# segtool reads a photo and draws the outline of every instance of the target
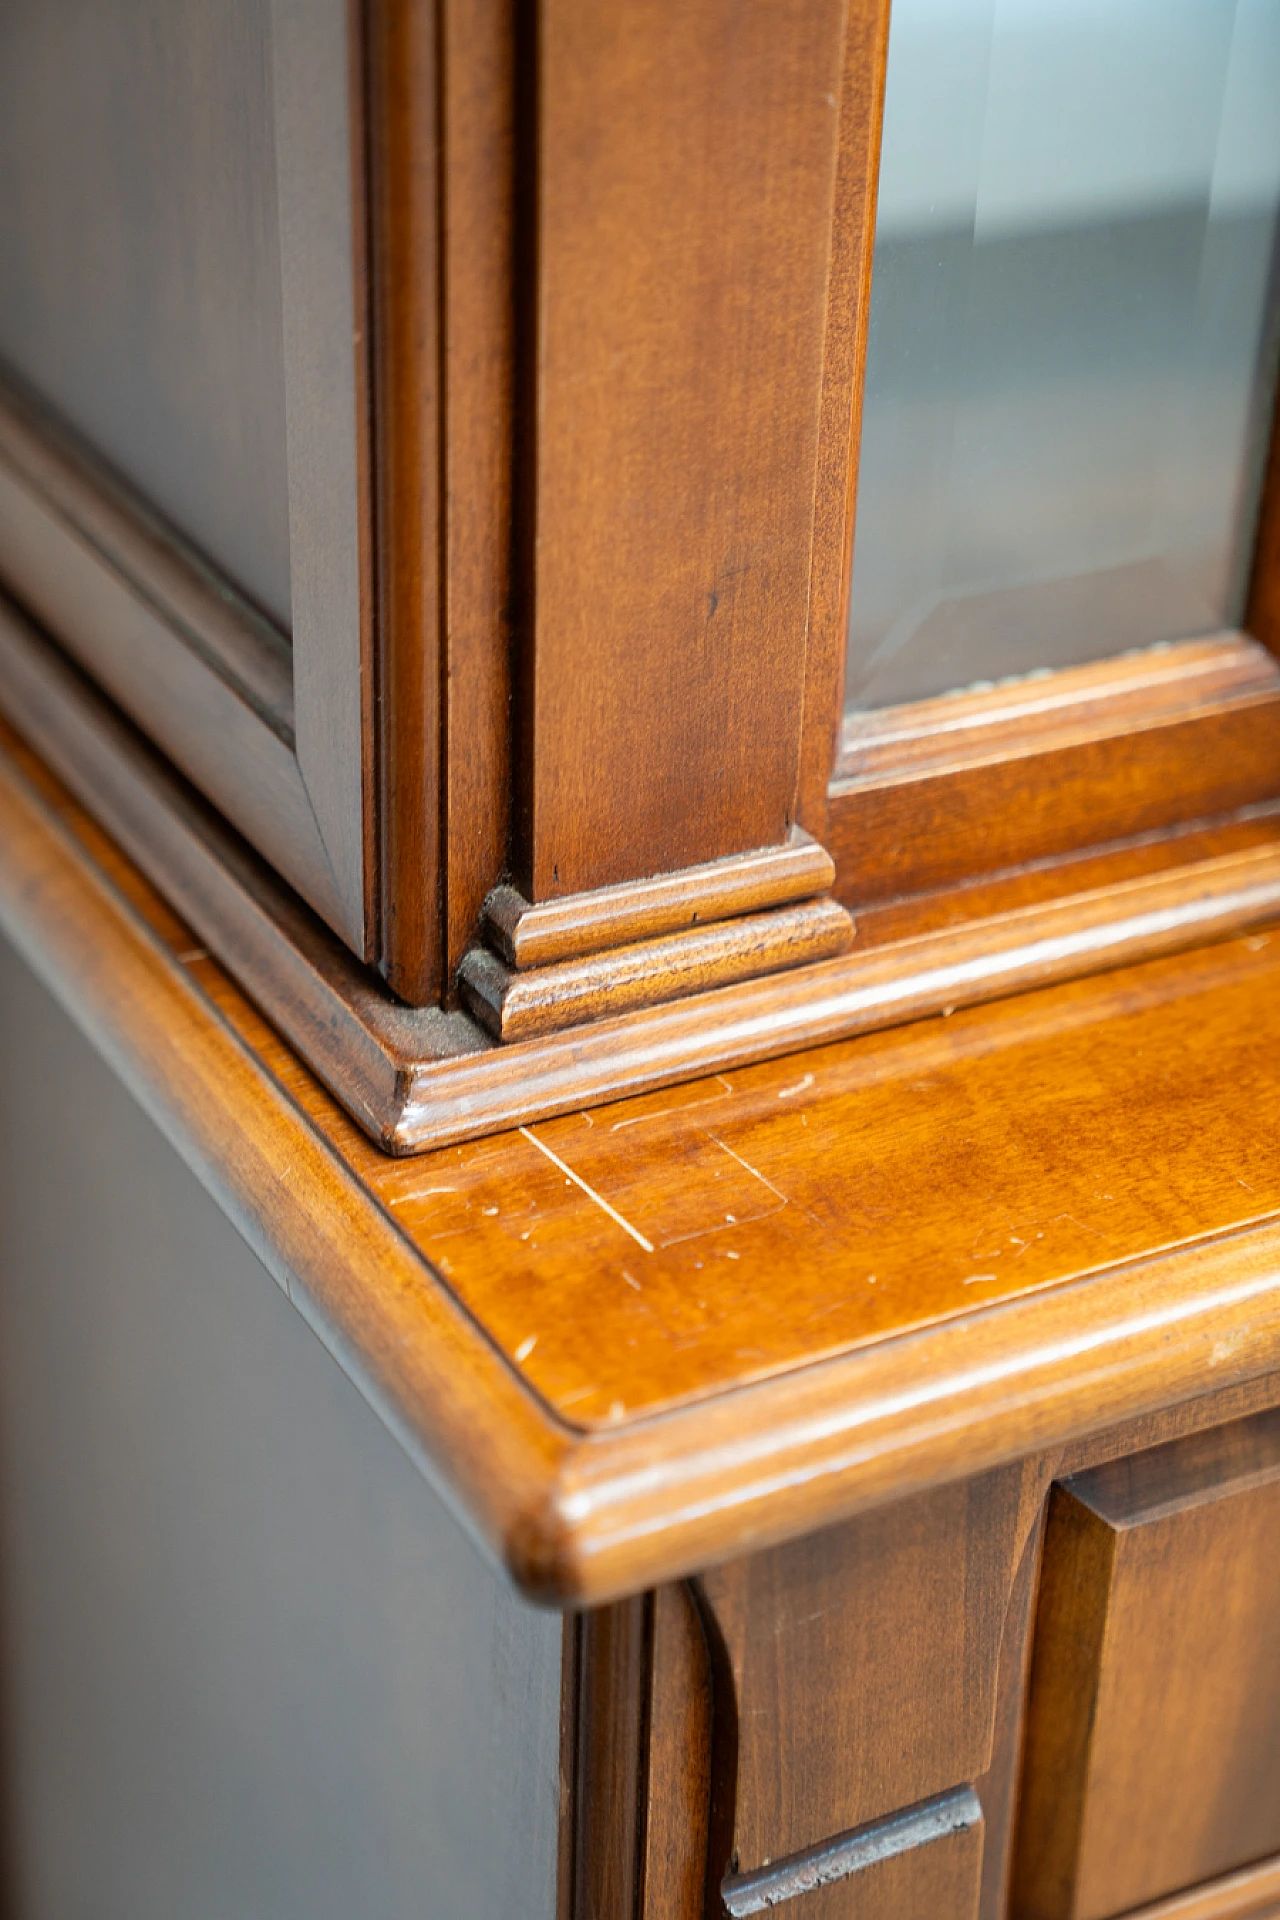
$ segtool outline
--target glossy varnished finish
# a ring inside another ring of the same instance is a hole
[[[676,873],[657,875],[623,885],[532,905],[511,886],[496,887],[485,903],[484,930],[486,939],[513,970],[522,971],[586,957],[631,942],[651,939],[827,893],[836,877],[830,857],[808,834],[795,830],[783,847],[761,849]]]
[[[1014,1889],[1015,1912],[1029,1920],[1100,1920],[1233,1871],[1276,1852],[1280,1823],[1275,1809],[1280,1767],[1280,1664],[1276,1657],[1277,1542],[1280,1537],[1280,1415],[1269,1413],[1096,1468],[1055,1489],[1048,1524],[1028,1719],[1028,1741]]]
[[[863,381],[866,352],[890,8],[888,0],[850,0],[847,22],[821,407],[814,538],[810,579],[809,639],[805,665],[799,812],[800,822],[822,838],[827,832],[828,784],[837,761],[847,640],[846,625],[853,540]]]
[[[482,1028],[464,1014],[405,1007],[362,967],[66,660],[13,609],[0,607],[0,703],[113,831],[357,1121],[389,1151],[409,1153],[784,1053],[791,1048],[993,999],[1001,994],[1176,949],[1269,919],[1280,905],[1280,851],[1271,817],[1238,821],[1175,841],[1116,850],[1109,858],[880,911],[846,959],[819,963],[493,1048]],[[818,916],[841,946],[848,930],[838,910],[818,901]],[[606,1005],[611,971],[584,967]],[[1074,872],[1098,884],[1074,894],[1062,891]],[[647,995],[648,969],[641,967],[637,986]]]
[[[628,1144],[630,1191],[590,1191],[590,1163],[551,1160],[556,1133],[542,1128],[400,1164],[377,1154],[147,885],[30,755],[0,782],[0,911],[6,928],[217,1192],[365,1393],[531,1592],[601,1602],[929,1487],[1267,1373],[1280,1363],[1280,1243],[1268,1170],[1265,1039],[1276,961],[1265,935],[896,1035],[858,1042],[591,1114],[577,1134]],[[869,1186],[869,1143],[892,1136],[921,1153],[948,1135],[945,1179],[909,1177],[909,1205]],[[825,1200],[764,1188],[757,1153],[780,1124],[800,1167],[807,1142],[828,1167]],[[676,1225],[671,1180],[697,1240],[644,1250],[616,1218],[640,1200],[653,1181],[641,1219]],[[1045,1222],[1030,1234],[994,1156],[1008,1144]],[[1028,1100],[1024,1127],[986,1104],[998,1074]],[[901,1248],[901,1265],[864,1267],[856,1241],[869,1232]],[[1147,1109],[1156,1080],[1168,1092],[1159,1139]],[[1010,1268],[983,1297],[967,1278]],[[1198,1065],[1180,1038],[1193,1028],[1204,1042]]]
[[[776,974],[842,954],[853,944],[854,928],[848,914],[835,901],[819,899],[763,913],[750,914],[571,961],[525,971],[512,970],[487,948],[474,948],[465,956],[460,974],[463,998],[483,1027],[499,1040],[516,1041],[581,1026],[586,1022],[713,991],[742,981]]]
[[[41,8],[9,23],[6,77],[23,104],[9,119],[30,155],[5,217],[13,370],[43,403],[0,430],[10,457],[0,460],[0,569],[5,587],[46,623],[361,958],[374,957],[376,888],[364,185],[364,79],[361,41],[348,0],[270,0],[205,21],[196,9],[97,9],[48,33]],[[67,412],[74,435],[45,434],[40,417],[50,401]],[[64,117],[67,125],[58,165],[35,156]],[[32,458],[31,428],[49,442]],[[253,466],[237,490],[237,462]]]
[[[855,717],[846,725],[840,767],[831,788],[827,840],[837,864],[839,896],[854,905],[924,890],[1262,802],[1280,794],[1280,675],[1269,653],[1244,638],[1229,636],[1216,641],[1190,642],[1021,683]]]
[[[795,817],[808,595],[845,22],[842,0],[745,11],[719,0],[680,9],[642,0],[602,9],[579,0],[548,0],[538,9],[536,255],[538,291],[533,495],[537,572],[529,582],[522,809],[515,879],[534,903],[783,841]]]
[[[993,1743],[997,1672],[1010,1589],[1020,1555],[1020,1476],[1016,1468],[725,1566],[704,1575],[699,1585],[734,1685],[732,1740],[722,1724],[728,1703],[717,1697],[717,1767],[733,1771],[720,1792],[734,1807],[731,1854],[738,1872],[750,1872],[977,1779],[988,1767]]]
[[[373,395],[376,412],[375,500],[378,530],[378,630],[380,962],[394,990],[418,1005],[438,997],[442,981],[441,906],[443,867],[440,803],[442,729],[440,496],[442,427],[440,385],[440,178],[436,7],[381,0],[367,9],[367,63],[369,79],[371,288]]]
[[[1132,1920],[1273,1920],[1280,1911],[1280,1860],[1272,1858],[1197,1889],[1156,1902],[1132,1916]]]

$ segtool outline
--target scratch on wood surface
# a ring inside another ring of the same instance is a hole
[[[655,1112],[636,1115],[614,1122],[611,1127],[611,1131],[622,1130],[633,1125],[664,1118],[687,1111],[685,1108],[676,1107],[659,1110]]]
[[[424,1189],[416,1188],[397,1193],[393,1192],[389,1197],[389,1203],[393,1207],[403,1204],[412,1204],[435,1195],[452,1194],[457,1190],[452,1186],[433,1186]]]
[[[801,1080],[780,1090],[776,1096],[780,1100],[791,1098],[805,1091],[814,1084],[815,1077],[812,1072],[807,1072]]]
[[[582,1191],[625,1231],[645,1251],[651,1254],[654,1250],[653,1245],[619,1212],[534,1134],[529,1128],[521,1126],[518,1131],[547,1158],[574,1184]]]
[[[781,1201],[784,1206],[790,1204],[789,1200],[771,1181],[720,1138],[707,1130],[707,1136],[750,1174],[759,1181]]]

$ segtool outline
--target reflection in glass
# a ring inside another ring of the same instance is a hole
[[[1274,383],[1277,218],[1280,207],[1280,0],[893,0],[849,629],[847,707],[871,708],[1239,624]]]

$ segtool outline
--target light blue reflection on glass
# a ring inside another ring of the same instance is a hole
[[[850,610],[847,706],[866,708],[1216,630],[1239,623],[1274,381],[1280,156],[1280,0],[893,0]]]

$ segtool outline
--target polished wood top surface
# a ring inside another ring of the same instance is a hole
[[[551,1599],[598,1599],[828,1521],[862,1506],[1280,1366],[1280,1090],[1280,933],[1260,933],[677,1087],[406,1161],[387,1158],[368,1143],[140,876],[15,736],[0,727],[0,919],[245,1227],[351,1375],[529,1589]]]

